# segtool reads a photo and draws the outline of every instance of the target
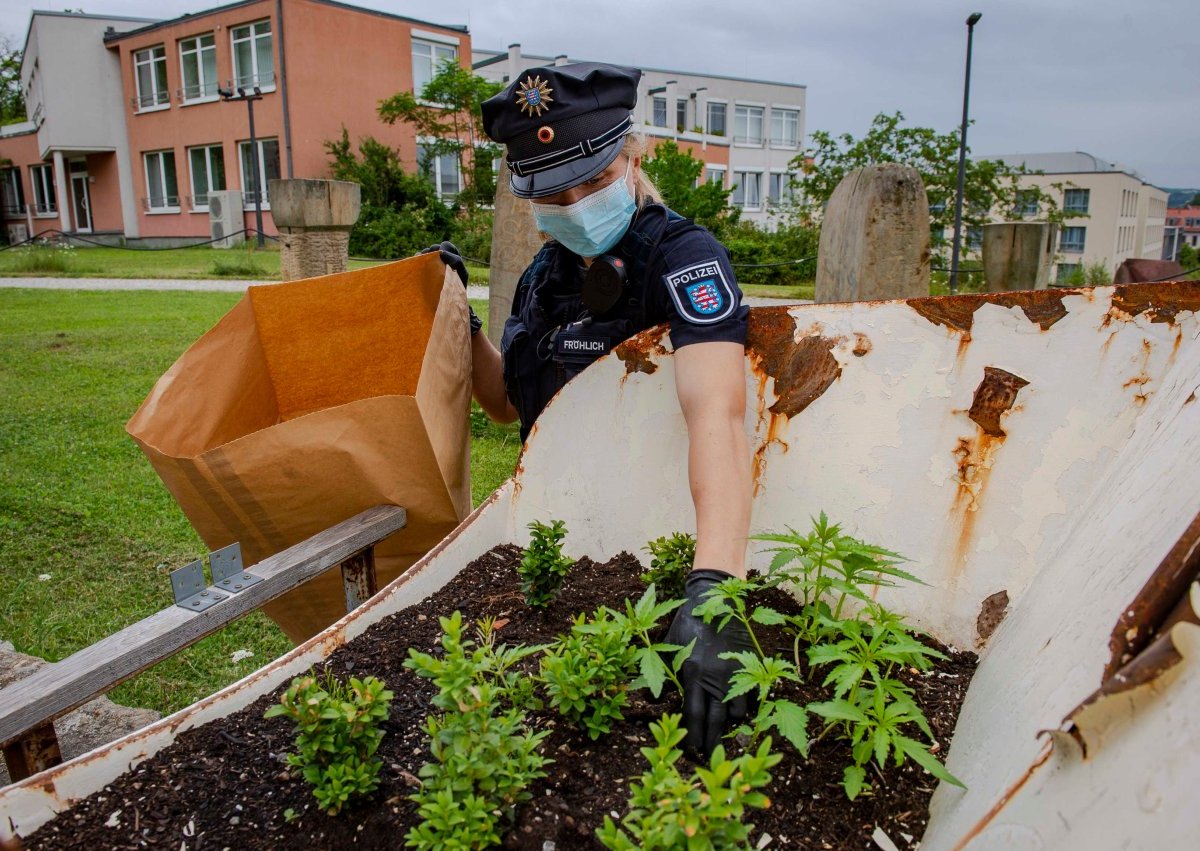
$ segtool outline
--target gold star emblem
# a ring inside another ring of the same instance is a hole
[[[531,77],[527,76],[516,93],[517,103],[522,111],[532,117],[540,117],[543,112],[549,111],[549,105],[554,100],[552,96],[553,89],[548,85],[548,81],[544,81],[539,77]]]

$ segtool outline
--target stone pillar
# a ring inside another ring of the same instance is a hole
[[[509,170],[502,157],[495,198],[489,284],[489,338],[498,348],[505,321],[510,314],[517,281],[545,241],[536,228],[530,202],[513,196],[509,188]]]
[[[343,272],[347,270],[349,233],[360,213],[360,185],[351,182],[313,179],[284,179],[269,181],[272,219],[281,237],[281,280],[294,280]]]
[[[987,224],[983,228],[982,254],[987,292],[1044,289],[1048,288],[1056,247],[1057,225],[1046,222],[1019,222],[1013,223]]]
[[[920,175],[914,168],[893,163],[868,166],[850,173],[837,186],[826,207],[820,234],[815,293],[816,302],[833,302],[909,298],[929,295],[930,255],[930,224],[927,197]]]
[[[69,186],[70,177],[69,166],[66,162],[61,151],[55,150],[53,154],[53,170],[56,200],[58,208],[60,230],[66,233],[72,232]]]

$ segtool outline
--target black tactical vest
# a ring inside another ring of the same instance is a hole
[[[647,300],[663,273],[660,246],[665,238],[699,227],[660,204],[648,204],[640,213],[611,253],[625,261],[628,281],[614,306],[598,317],[589,315],[582,301],[583,266],[580,258],[554,240],[544,245],[519,281],[514,298],[514,313],[506,320],[501,342],[506,393],[520,416],[522,441],[527,437],[536,418],[553,396],[573,377],[627,338],[665,318],[649,316]]]

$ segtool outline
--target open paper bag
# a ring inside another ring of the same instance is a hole
[[[465,290],[434,253],[382,266],[296,282],[254,287],[209,331],[193,344],[156,384],[127,427],[210,550],[240,541],[245,564],[252,565],[376,504],[397,504],[407,510],[407,527],[376,546],[376,570],[381,586],[396,577],[454,528],[470,510],[468,408],[470,400],[470,344]],[[332,570],[264,607],[294,642],[306,639],[345,613],[340,573]]]

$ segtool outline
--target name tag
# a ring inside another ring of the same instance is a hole
[[[596,336],[586,336],[564,330],[558,334],[555,340],[555,359],[576,363],[589,363],[608,353],[612,348],[613,344],[611,338]]]

